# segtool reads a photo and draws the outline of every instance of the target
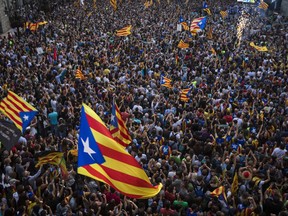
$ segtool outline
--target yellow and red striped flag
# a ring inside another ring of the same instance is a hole
[[[213,30],[211,26],[209,26],[209,28],[207,30],[207,36],[206,34],[207,39],[212,40],[213,38]]]
[[[186,88],[188,89],[184,89],[180,91],[180,100],[184,102],[188,102],[189,100],[189,93],[190,95],[191,88]]]
[[[228,12],[226,11],[220,11],[220,14],[223,19],[224,19],[228,16]]]
[[[56,166],[57,166],[60,168],[63,179],[67,179],[68,175],[68,172],[66,166],[66,162],[64,158],[64,153],[56,151],[46,151],[39,153],[36,157],[38,161],[35,167],[38,167],[42,165],[50,164]]]
[[[161,74],[160,81],[161,86],[167,87],[168,88],[172,88],[172,80],[162,75]]]
[[[232,195],[236,195],[238,188],[238,177],[237,170],[235,170],[235,175],[234,173],[233,181],[231,187],[231,191]]]
[[[75,77],[76,79],[85,80],[86,79],[82,71],[78,68],[75,73]]]
[[[115,140],[116,141],[124,147],[126,147],[130,144],[132,140],[128,130],[123,120],[119,109],[116,103],[114,102],[113,101],[112,109],[111,120],[111,124],[110,131],[112,135]]]
[[[212,191],[210,195],[212,196],[216,196],[219,200],[225,200],[223,201],[227,202],[227,196],[226,198],[225,187],[223,186],[221,186]]]
[[[182,40],[180,40],[179,45],[178,43],[177,47],[183,49],[189,48],[189,43],[186,43]]]
[[[189,24],[188,26],[187,22],[182,22],[180,23],[185,31],[189,31]]]
[[[81,111],[81,116],[79,137],[78,146],[78,167],[77,171],[78,173],[89,177],[107,184],[114,188],[117,191],[129,197],[139,199],[144,199],[156,196],[160,191],[162,187],[161,183],[156,186],[152,185],[147,175],[138,162],[120,145],[114,140],[110,132],[97,114],[89,107],[83,103]]]
[[[24,132],[37,113],[38,111],[31,105],[22,98],[13,92],[12,91],[8,91],[8,95],[0,102],[0,111],[9,118],[22,133]]]
[[[110,3],[114,10],[115,12],[117,9],[117,0],[110,0]]]
[[[258,7],[261,9],[266,10],[267,10],[269,6],[266,2],[262,1],[259,5]]]
[[[132,25],[130,25],[128,26],[116,31],[116,36],[127,36],[131,34],[131,31]]]
[[[39,26],[38,23],[30,23],[29,26],[30,31],[36,31],[37,30]]]
[[[63,153],[62,152],[54,151],[43,151],[45,152],[41,152],[38,156],[37,155],[38,161],[35,166],[36,167],[38,167],[42,165],[49,164],[57,166],[59,165],[63,157]]]
[[[68,173],[66,165],[66,161],[65,161],[64,157],[62,157],[59,164],[59,167],[61,171],[61,174],[64,180],[66,180],[67,179],[69,174]]]

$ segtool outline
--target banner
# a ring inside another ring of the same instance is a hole
[[[0,139],[1,145],[4,145],[7,150],[10,151],[15,144],[17,144],[18,141],[21,135],[21,132],[14,124],[7,121],[1,119],[0,122]]]

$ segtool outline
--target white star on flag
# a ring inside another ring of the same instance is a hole
[[[28,121],[29,117],[30,116],[24,115],[23,117],[24,121]]]
[[[112,113],[111,117],[111,121],[114,122],[115,121],[115,117]]]
[[[94,161],[94,157],[93,159],[92,154],[96,154],[96,152],[92,149],[90,148],[89,143],[89,137],[87,137],[85,142],[81,137],[81,140],[84,147],[84,152],[88,154],[89,154],[89,155]]]

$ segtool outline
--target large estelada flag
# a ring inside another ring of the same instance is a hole
[[[38,111],[31,105],[22,98],[13,92],[12,91],[8,91],[8,95],[0,102],[0,111],[10,119],[22,133],[24,132],[37,113]]]
[[[123,119],[122,118],[120,111],[117,105],[114,100],[112,107],[110,131],[114,139],[120,144],[124,147],[126,147],[130,144],[132,140],[128,130]]]
[[[7,150],[10,151],[15,144],[17,144],[18,141],[21,135],[21,132],[13,123],[0,119],[0,139],[1,145],[4,145]]]
[[[153,186],[145,172],[137,161],[120,145],[114,140],[110,132],[97,114],[89,107],[84,103],[81,110],[81,117],[78,147],[78,167],[77,171],[78,173],[92,178],[107,184],[124,195],[132,198],[143,199],[153,197],[159,193],[163,185],[161,184]]]

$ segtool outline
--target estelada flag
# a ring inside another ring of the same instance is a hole
[[[0,102],[0,111],[10,119],[16,126],[21,132],[24,132],[37,113],[38,111],[30,104],[21,97],[11,91],[8,91],[8,95],[1,101]]]
[[[117,142],[124,147],[126,147],[130,144],[132,140],[128,130],[124,121],[122,118],[121,113],[115,101],[113,101],[111,117],[111,122],[110,131],[112,135]]]
[[[120,145],[115,141],[106,126],[97,114],[89,107],[83,103],[81,111],[81,116],[79,137],[78,146],[78,167],[77,171],[78,173],[92,178],[107,184],[124,195],[132,198],[143,199],[153,197],[159,193],[163,185],[161,184],[153,186],[145,172],[137,161]]]

